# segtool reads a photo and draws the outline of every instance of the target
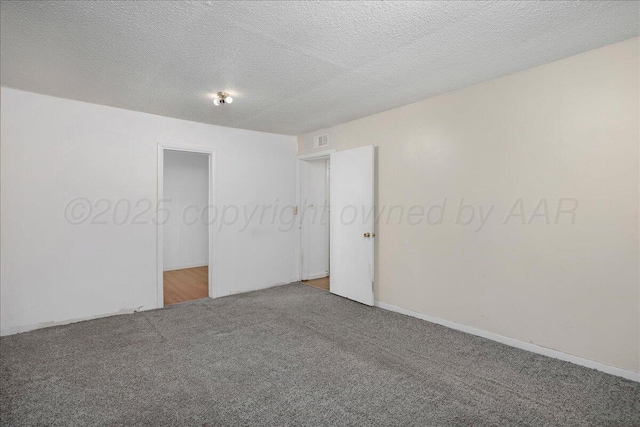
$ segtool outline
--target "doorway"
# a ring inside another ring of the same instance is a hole
[[[330,168],[330,152],[324,152],[298,158],[298,196],[300,241],[299,248],[299,273],[302,283],[326,291],[330,291],[330,241],[330,208],[329,204]]]
[[[375,192],[377,154],[375,146],[369,145],[340,151],[331,150],[298,157],[297,175],[300,241],[299,248],[299,276],[302,283],[326,289],[327,283],[311,282],[327,276],[329,292],[370,306],[374,304],[375,248],[375,209]],[[326,208],[326,221],[317,220],[322,217],[319,202],[322,194],[320,172],[322,163],[316,162],[324,159],[326,172],[324,208]],[[326,270],[316,268],[319,260],[323,261],[326,255]],[[324,227],[322,233],[316,232],[320,226]],[[315,256],[321,252],[323,257]]]
[[[157,213],[158,239],[158,307],[212,296],[212,225],[209,217],[213,201],[213,152],[180,148],[159,146],[158,159],[158,209]]]

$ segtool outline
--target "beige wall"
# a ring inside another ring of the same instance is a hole
[[[375,292],[378,301],[637,372],[639,371],[640,326],[639,303],[639,106],[639,39],[634,39],[406,106],[330,128],[331,148],[342,150],[370,144],[378,146],[379,210],[395,205],[391,221],[383,214],[377,227],[378,251]],[[299,155],[312,152],[312,137],[322,130],[298,137]],[[430,225],[420,214],[446,200],[442,215],[433,208]],[[456,218],[462,199],[476,211],[470,225],[471,208],[465,208],[459,222]],[[486,221],[483,227],[477,213],[481,204]],[[575,212],[556,215],[559,202],[563,209]],[[549,214],[549,225],[545,216],[545,205]]]

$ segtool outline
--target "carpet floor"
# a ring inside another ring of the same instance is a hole
[[[364,306],[305,285],[293,284],[214,300],[204,299],[155,310],[59,326],[0,338],[0,425],[114,426],[119,425],[268,426],[306,425],[315,426],[458,426],[467,425],[640,426],[640,384],[381,309]]]

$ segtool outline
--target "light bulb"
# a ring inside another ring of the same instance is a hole
[[[220,98],[216,97],[213,101],[214,105],[216,105],[216,106],[220,105]]]
[[[231,104],[233,102],[233,98],[230,96],[226,96],[224,99],[225,103]]]

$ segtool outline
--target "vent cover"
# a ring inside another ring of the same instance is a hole
[[[327,147],[328,145],[328,134],[322,134],[324,135],[319,135],[314,137],[314,148],[320,148]]]

